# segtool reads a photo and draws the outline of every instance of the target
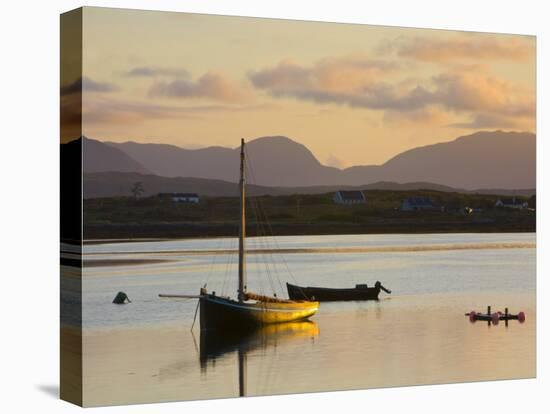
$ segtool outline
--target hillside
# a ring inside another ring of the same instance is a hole
[[[132,186],[137,182],[142,182],[144,190],[143,196],[150,196],[167,192],[195,192],[203,196],[238,197],[238,184],[222,180],[215,180],[199,178],[169,177],[164,177],[148,174],[112,172],[104,172],[100,173],[85,173],[83,179],[84,199],[96,198],[130,196]],[[456,192],[490,194],[530,196],[536,193],[534,189],[523,189],[519,190],[507,189],[484,189],[464,190],[427,182],[414,182],[402,184],[391,182],[378,182],[359,186],[344,186],[336,185],[293,187],[277,187],[259,186],[251,184],[247,184],[247,194],[254,196],[261,195],[321,194],[334,192],[340,190],[384,190],[395,191],[418,190],[431,190],[445,192]]]
[[[305,146],[285,137],[263,137],[247,142],[247,150],[253,182],[259,185],[278,187],[288,187],[338,185],[363,185],[384,181],[404,183],[421,181],[470,190],[478,188],[526,189],[536,187],[536,136],[530,133],[494,131],[490,132],[478,132],[468,136],[460,137],[453,141],[416,148],[399,154],[381,165],[363,165],[340,169],[322,165]],[[201,149],[185,149],[170,145],[161,144],[117,143],[110,142],[105,144],[121,151],[156,175],[167,177],[192,177],[223,180],[237,182],[239,148],[210,147]],[[94,154],[87,154],[90,163],[94,165]]]
[[[83,154],[83,169],[85,173],[106,172],[110,171],[129,172],[135,172],[143,174],[150,174],[151,171],[119,149],[111,147],[101,142],[84,137],[80,138],[83,143],[82,150]],[[63,145],[72,145],[70,143]]]
[[[352,167],[346,171],[346,182],[357,184],[364,182],[365,176],[369,176],[371,180],[384,180],[400,182],[415,181],[431,181],[454,187],[470,189],[477,188],[536,188],[536,139],[534,134],[524,133],[494,131],[496,132],[481,132],[458,138],[452,142],[436,144],[417,148],[401,153],[376,169],[369,167]]]

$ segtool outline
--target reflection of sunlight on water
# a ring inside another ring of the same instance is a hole
[[[273,326],[263,332],[227,338],[197,336],[194,341],[189,329],[190,321],[132,329],[89,330],[85,338],[87,377],[91,398],[98,403],[135,402],[236,396],[238,389],[238,351],[246,351],[248,395],[377,387],[530,377],[535,374],[535,336],[536,316],[533,294],[494,294],[489,297],[482,294],[406,295],[379,302],[355,302],[325,307],[313,318],[314,323],[301,325],[291,329]],[[515,312],[521,309],[528,313],[525,324],[512,323],[508,328],[502,325],[488,327],[484,324],[471,324],[464,315],[465,310],[482,309],[489,301],[496,310],[508,306]]]
[[[297,248],[330,248],[375,247],[380,248],[386,246],[420,246],[428,244],[496,243],[534,243],[536,238],[534,233],[500,233],[496,234],[478,233],[459,233],[455,234],[398,234],[376,235],[335,235],[313,236],[288,236],[249,238],[248,242],[252,245],[265,245],[274,247],[299,249]],[[236,238],[210,238],[208,239],[187,239],[144,242],[115,243],[105,244],[85,244],[83,253],[97,253],[163,251],[208,250],[214,249],[221,250],[236,247]]]
[[[382,246],[360,247],[343,247],[337,248],[333,247],[313,248],[301,247],[303,248],[278,248],[274,246],[270,248],[260,247],[251,248],[247,249],[247,255],[266,254],[328,254],[351,253],[372,253],[405,252],[442,251],[455,250],[509,249],[530,248],[535,248],[537,244],[528,242],[504,243],[476,243],[424,245]],[[160,258],[164,257],[187,256],[195,256],[219,254],[230,254],[235,253],[236,249],[231,249],[211,250],[207,249],[197,250],[189,249],[187,250],[157,251],[137,251],[132,253],[139,255],[140,257],[153,255]],[[105,253],[98,253],[88,252],[84,254],[88,257],[105,257]],[[121,252],[112,252],[111,255],[121,255]],[[124,252],[123,254],[127,256],[132,252]]]
[[[535,249],[496,249],[492,250],[460,250],[421,252],[394,252],[371,254],[356,253],[273,255],[268,257],[260,255],[249,258],[247,270],[250,290],[270,295],[274,293],[286,297],[284,282],[293,282],[292,275],[300,284],[309,286],[350,287],[358,283],[367,283],[371,286],[377,279],[393,291],[392,300],[404,295],[414,295],[479,292],[529,292],[535,289]],[[212,255],[187,256],[185,260],[163,263],[84,268],[84,282],[85,326],[97,326],[119,324],[139,325],[159,322],[159,317],[171,321],[191,318],[189,307],[185,303],[158,301],[158,293],[173,293],[192,294],[197,293],[200,286],[207,282],[209,290],[234,296],[236,288],[236,259],[231,264],[229,255]],[[119,289],[126,292],[133,301],[131,308],[123,310],[107,306]],[[324,304],[322,309],[338,309],[329,304]],[[493,235],[493,242],[499,242],[501,235]],[[287,265],[291,269],[292,277],[287,270]],[[438,235],[437,239],[441,241],[443,236]],[[349,305],[342,304],[343,310]],[[272,280],[265,278],[269,274]]]
[[[193,272],[200,273],[208,269],[202,265],[189,266],[189,265],[175,263],[171,263],[160,266],[158,265],[139,265],[139,267],[135,266],[119,266],[96,268],[93,267],[88,269],[83,269],[83,275],[92,277],[97,276],[102,276],[106,277],[115,276],[132,276],[158,274],[183,273]]]
[[[418,251],[395,251],[372,254],[346,252],[287,255],[283,263],[276,254],[270,270],[284,282],[289,281],[285,261],[302,285],[344,287],[366,282],[371,286],[377,279],[394,292],[391,296],[381,294],[381,301],[322,303],[313,325],[305,325],[305,329],[277,331],[245,338],[237,337],[235,343],[217,340],[209,357],[201,358],[202,338],[197,337],[195,343],[189,331],[196,304],[193,300],[160,300],[157,293],[196,293],[208,278],[208,289],[235,294],[237,263],[227,264],[228,255],[182,255],[174,253],[174,262],[89,268],[83,271],[86,382],[91,404],[121,403],[235,396],[238,389],[237,356],[239,349],[246,351],[249,395],[376,387],[527,377],[535,375],[535,248],[501,249]],[[510,323],[509,327],[469,323],[464,313],[473,309],[484,310],[488,304],[495,310],[526,311],[526,324]],[[534,235],[422,235],[422,244],[468,242],[470,236],[473,242],[501,243],[534,242]],[[264,256],[249,257],[249,288],[257,290],[265,277]],[[396,238],[350,237],[348,245],[377,242],[398,243]],[[126,291],[132,304],[121,306],[110,304],[118,290]],[[283,241],[288,246],[299,246],[309,240],[320,248],[323,237]],[[169,246],[179,250],[183,244],[195,249],[198,241],[175,241]],[[109,254],[102,251],[101,259],[136,257],[140,254]],[[200,248],[211,249],[213,241],[201,241]],[[346,247],[345,237],[328,238]],[[142,243],[141,249],[152,252],[152,243]],[[132,243],[116,245],[117,249],[134,248]],[[155,250],[167,250],[164,241]],[[402,244],[415,240],[408,237]]]
[[[268,325],[245,332],[231,333],[221,333],[214,331],[200,331],[200,356],[201,366],[206,373],[208,367],[207,363],[227,356],[237,351],[250,353],[258,351],[265,353],[266,348],[280,346],[286,342],[306,339],[311,340],[318,336],[320,331],[316,322],[312,321],[302,321]]]

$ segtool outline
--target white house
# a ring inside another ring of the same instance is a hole
[[[338,204],[365,204],[367,200],[362,191],[345,191],[341,190],[336,192],[333,198],[334,202]]]
[[[514,197],[512,198],[504,198],[500,199],[495,203],[495,207],[498,207],[514,209],[520,209],[520,210],[528,207],[528,203],[520,200]]]
[[[200,201],[199,195],[195,193],[160,193],[158,197],[169,198],[174,202],[176,202],[191,203],[198,204]]]

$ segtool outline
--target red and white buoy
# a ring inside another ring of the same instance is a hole
[[[500,311],[491,312],[491,308],[489,305],[487,308],[487,313],[477,312],[473,310],[465,314],[465,316],[468,316],[471,323],[475,323],[477,321],[485,321],[489,324],[498,325],[501,320],[505,321],[507,327],[510,320],[517,320],[521,323],[524,323],[526,318],[524,311],[514,314],[509,313],[507,306],[504,313]]]

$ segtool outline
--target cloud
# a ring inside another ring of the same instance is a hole
[[[523,130],[521,129],[531,130],[535,126],[528,119],[516,118],[497,114],[483,113],[475,115],[470,121],[449,124],[448,126],[457,128],[470,129],[492,129],[497,128],[502,129]]]
[[[365,60],[353,60],[325,59],[311,67],[304,67],[289,61],[283,61],[275,67],[249,73],[249,78],[254,86],[265,90],[275,97],[287,97],[319,103],[330,103],[375,109],[383,109],[390,108],[404,110],[411,109],[430,103],[434,99],[432,95],[424,86],[416,84],[411,85],[407,82],[389,83],[383,79],[396,71],[398,66],[389,62]]]
[[[77,93],[84,92],[113,92],[119,89],[113,84],[104,82],[99,82],[95,81],[90,78],[86,77],[80,77],[73,82],[67,85],[61,87],[61,96],[65,96]]]
[[[273,67],[250,73],[249,78],[255,87],[264,90],[276,98],[292,98],[322,104],[333,104],[384,111],[384,121],[398,123],[423,122],[448,124],[451,112],[473,116],[479,113],[504,116],[515,118],[535,118],[535,100],[533,92],[519,84],[492,74],[487,67],[480,65],[462,65],[448,66],[446,70],[436,75],[423,79],[413,79],[395,80],[393,75],[400,70],[392,64],[378,61],[340,61],[336,59],[325,59],[311,66],[304,66],[288,61],[284,61]]]
[[[313,66],[309,67],[304,67],[290,61],[284,61],[273,67],[249,73],[249,78],[255,87],[265,90],[275,97],[287,97],[319,103],[326,104],[330,103],[375,109],[383,109],[390,108],[402,110],[412,109],[430,103],[433,98],[431,94],[423,85],[411,84],[407,81],[391,83],[384,80],[398,71],[398,67],[395,63],[368,59],[333,58],[322,60]]]
[[[436,107],[427,107],[419,109],[406,111],[388,110],[384,111],[384,122],[394,125],[405,126],[409,126],[413,124],[421,124],[425,126],[430,125],[446,126],[449,122],[449,113]]]
[[[108,97],[97,96],[83,101],[82,114],[82,118],[86,124],[101,124],[105,125],[124,124],[129,124],[133,125],[155,119],[195,119],[209,113],[240,112],[268,110],[278,109],[275,104],[241,105],[201,105],[189,106],[167,105],[156,104],[149,101],[140,101],[134,100],[116,99]]]
[[[275,94],[279,93],[283,94],[303,88],[304,89],[313,87],[310,78],[312,70],[300,66],[289,61],[284,61],[272,68],[268,68],[258,71],[251,71],[248,76],[254,86],[258,88],[271,90],[270,91]]]
[[[130,77],[156,77],[160,76],[188,78],[190,75],[188,71],[182,68],[150,67],[152,66],[139,66],[132,69],[125,73],[125,76]]]
[[[317,91],[321,97],[324,92],[347,94],[352,93],[374,83],[382,77],[397,70],[399,66],[395,63],[358,57],[343,57],[339,58],[326,58],[309,67],[305,67],[288,60],[282,61],[275,67],[249,72],[248,76],[253,85],[258,88],[267,89],[276,96],[291,96],[296,95],[313,96],[312,92]]]
[[[85,123],[95,124],[122,123],[139,123],[146,120],[157,119],[166,119],[180,117],[185,117],[181,108],[173,106],[153,104],[149,102],[144,102],[132,100],[126,100],[108,99],[99,97],[94,99],[86,99],[83,103],[83,119]]]
[[[250,93],[246,87],[235,82],[229,79],[223,74],[216,72],[208,72],[195,81],[184,79],[179,79],[169,82],[158,82],[151,86],[149,90],[149,96],[154,97],[191,98],[202,98],[230,103],[242,103],[250,100]]]
[[[440,104],[450,109],[459,111],[492,112],[513,116],[535,116],[535,98],[530,91],[518,84],[483,71],[473,69],[447,72],[432,77],[433,81],[436,87],[433,93],[434,100]]]
[[[534,43],[527,38],[505,36],[477,35],[479,36],[463,35],[455,38],[443,39],[432,37],[416,37],[411,39],[399,38],[390,43],[385,44],[381,49],[387,51],[395,51],[398,56],[422,61],[437,62],[445,62],[468,59],[479,61],[497,60],[516,61],[524,61],[534,58],[535,52]]]
[[[291,61],[283,61],[276,66],[248,73],[249,78],[252,84],[257,88],[265,90],[275,97],[287,97],[319,103],[330,103],[375,109],[382,109],[390,107],[405,109],[423,104],[430,99],[430,94],[424,86],[416,84],[408,86],[405,82],[394,84],[384,80],[398,71],[399,66],[392,62],[360,58],[326,58],[309,67],[299,65]]]

